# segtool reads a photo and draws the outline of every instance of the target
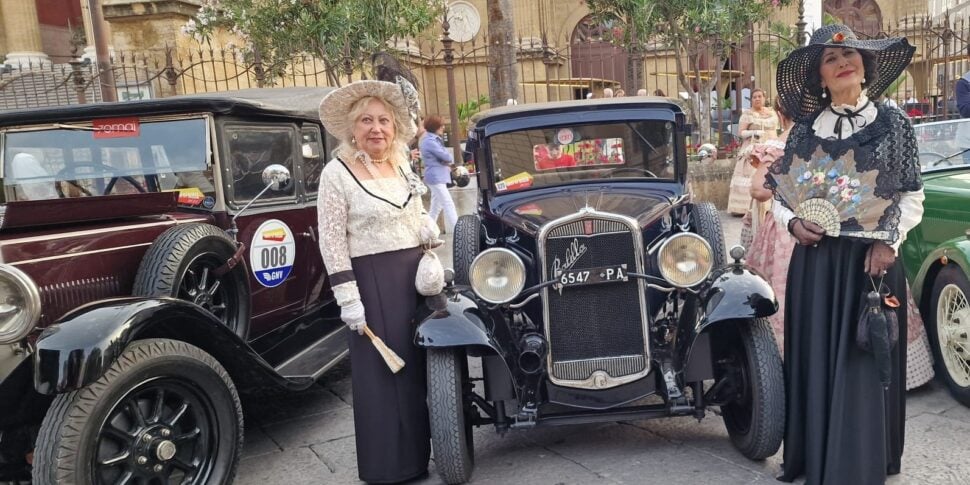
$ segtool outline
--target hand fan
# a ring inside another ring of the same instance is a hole
[[[775,192],[789,207],[793,208],[796,216],[815,223],[825,229],[828,236],[837,237],[842,236],[891,241],[895,238],[890,231],[879,227],[879,221],[894,201],[876,196],[873,192],[878,174],[877,170],[857,172],[854,157],[854,151],[850,150],[837,160],[818,148],[808,161],[795,154],[787,174],[773,174],[776,183]]]

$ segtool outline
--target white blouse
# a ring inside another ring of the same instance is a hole
[[[856,111],[862,108],[858,113],[855,123],[843,122],[841,128],[841,136],[835,132],[836,126],[839,116],[826,109],[820,113],[814,122],[812,128],[818,137],[827,139],[838,138],[844,139],[852,136],[873,122],[879,114],[875,104],[869,103],[867,96],[863,93],[855,106],[846,105],[832,106],[832,110],[843,113],[849,110]],[[925,198],[923,189],[910,192],[903,192],[900,196],[899,208],[900,212],[900,220],[897,227],[900,237],[891,246],[898,256],[898,249],[904,241],[908,232],[921,221],[923,213],[923,202]],[[777,222],[786,228],[794,216],[793,212],[782,204],[773,204],[772,211]]]
[[[320,236],[319,246],[328,274],[332,275],[352,270],[351,258],[421,246],[421,227],[425,220],[423,202],[420,195],[415,194],[403,209],[394,206],[367,193],[344,166],[337,160],[333,160],[323,168],[319,185],[317,210]],[[359,181],[368,191],[400,206],[407,202],[410,191],[407,182],[402,176]],[[332,287],[338,304],[342,306],[360,298],[355,280],[336,284]],[[407,163],[399,165],[406,175],[412,173]]]

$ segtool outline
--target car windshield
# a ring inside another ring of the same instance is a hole
[[[959,166],[970,164],[970,119],[915,125],[914,129],[917,141],[919,162],[923,171]]]
[[[3,135],[3,180],[5,201],[36,200],[171,191],[177,191],[179,204],[190,207],[211,208],[215,201],[215,185],[207,154],[206,120],[202,118],[141,122],[136,118],[97,120],[90,126],[74,126],[62,125],[56,128],[8,132]]]
[[[498,134],[488,139],[496,192],[502,193],[533,188],[566,184],[581,181],[639,178],[672,180],[675,176],[674,124],[666,121],[636,121],[632,122],[589,125],[566,125]]]

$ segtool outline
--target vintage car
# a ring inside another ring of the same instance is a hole
[[[478,213],[461,217],[454,231],[454,279],[446,287],[447,300],[431,304],[435,309],[417,329],[416,343],[427,349],[428,398],[435,465],[445,483],[461,483],[470,479],[474,455],[472,426],[491,425],[500,433],[539,426],[684,416],[704,417],[711,408],[719,408],[732,441],[743,455],[758,461],[776,453],[782,440],[785,408],[781,358],[767,318],[778,306],[770,284],[742,263],[743,247],[731,248],[731,262],[726,262],[719,214],[711,203],[694,203],[686,187],[688,178],[685,139],[691,129],[681,108],[669,99],[640,97],[504,107],[484,112],[474,129],[482,143],[477,153]],[[469,375],[479,364],[467,358],[480,360],[482,379]]]
[[[243,90],[225,94],[74,106],[0,113],[0,143],[4,201],[0,213],[0,482],[32,479],[34,484],[232,483],[244,438],[241,392],[304,389],[347,353],[346,333],[330,290],[318,248],[315,197],[328,142],[316,112],[326,88]]]
[[[967,298],[970,292],[970,172],[970,120],[954,120],[915,125],[925,195],[923,221],[908,234],[901,251],[915,300],[919,305],[933,351],[936,373],[945,382],[953,396],[966,406],[970,406],[970,310]]]

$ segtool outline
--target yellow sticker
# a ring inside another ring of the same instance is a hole
[[[496,183],[496,189],[499,191],[513,190],[531,187],[533,184],[533,176],[528,172],[521,172]]]
[[[177,202],[181,205],[196,206],[202,205],[206,195],[197,187],[187,187],[173,190],[178,193],[178,198]]]

